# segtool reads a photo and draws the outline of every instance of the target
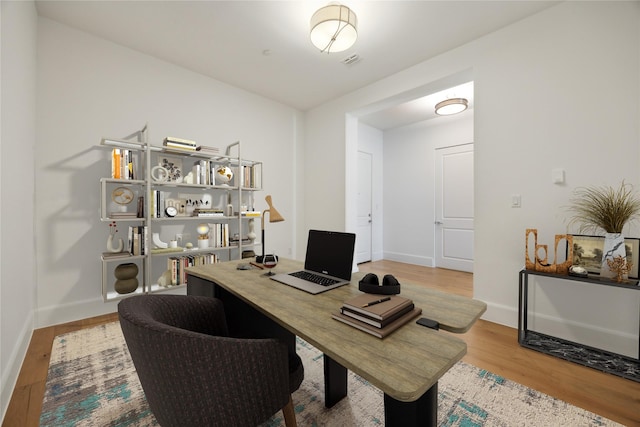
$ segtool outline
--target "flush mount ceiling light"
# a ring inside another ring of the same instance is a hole
[[[467,109],[468,105],[468,100],[464,98],[451,98],[444,101],[440,102],[435,105],[435,113],[439,115],[450,115],[459,113]]]
[[[311,18],[310,25],[311,28],[310,35],[312,43],[322,52],[341,52],[351,47],[355,42],[357,38],[357,18],[354,12],[346,6],[335,3],[330,4],[317,10]]]

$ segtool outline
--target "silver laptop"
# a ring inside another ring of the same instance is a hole
[[[341,232],[314,230],[309,230],[304,269],[288,273],[282,273],[271,276],[271,279],[313,294],[324,292],[350,283],[355,244],[355,234]]]

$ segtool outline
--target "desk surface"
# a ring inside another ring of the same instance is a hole
[[[188,274],[213,282],[227,290],[273,319],[290,331],[313,345],[346,368],[356,373],[395,399],[410,402],[419,398],[467,352],[465,342],[449,334],[423,327],[412,321],[382,340],[333,319],[330,314],[338,311],[345,300],[361,293],[358,289],[358,282],[363,273],[354,273],[351,284],[316,295],[312,295],[264,277],[265,269],[237,270],[236,266],[244,260],[188,268]],[[402,282],[401,295],[413,300],[416,306],[423,309],[421,316],[438,321],[441,329],[458,333],[467,331],[486,309],[486,304],[480,301],[441,292]],[[281,259],[275,270],[279,272],[292,271],[301,268],[303,264],[297,261]]]

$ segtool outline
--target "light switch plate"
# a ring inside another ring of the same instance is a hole
[[[563,184],[565,181],[565,171],[562,169],[553,169],[552,172],[552,180],[554,184]]]
[[[511,207],[514,208],[520,208],[521,206],[521,196],[517,194],[511,196]]]

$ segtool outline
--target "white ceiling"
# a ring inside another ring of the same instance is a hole
[[[309,19],[314,12],[329,1],[187,1],[183,0],[161,1],[68,1],[42,0],[35,3],[40,15],[130,48],[277,101],[304,111],[452,49],[554,5],[558,1],[453,1],[344,1],[358,16],[358,40],[352,48],[342,53],[322,54],[309,41]],[[361,60],[346,66],[340,61],[355,53]],[[396,122],[387,117],[385,128],[394,127]]]

